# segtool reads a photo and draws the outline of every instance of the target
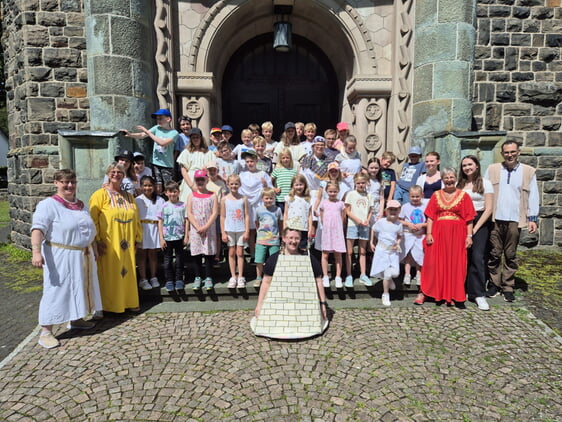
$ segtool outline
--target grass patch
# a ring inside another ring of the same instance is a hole
[[[31,266],[31,252],[17,248],[11,244],[0,244],[0,259],[3,264],[3,270],[4,274],[9,274],[9,280],[4,284],[15,292],[28,293],[42,290],[42,270]]]
[[[8,226],[10,222],[9,209],[9,205],[8,201],[2,200],[4,201],[0,201],[0,228],[6,227]]]

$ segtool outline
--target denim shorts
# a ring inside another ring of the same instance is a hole
[[[369,227],[363,226],[352,225],[348,225],[347,229],[346,238],[347,239],[352,239],[369,240]]]

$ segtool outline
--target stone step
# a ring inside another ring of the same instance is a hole
[[[241,299],[246,300],[250,298],[257,299],[259,292],[259,288],[253,287],[253,280],[249,280],[245,289],[229,289],[226,282],[217,282],[212,290],[207,291],[204,288],[199,290],[193,290],[192,283],[186,284],[184,298],[190,299],[197,298],[201,299],[206,296],[216,301],[235,300]],[[333,286],[329,289],[325,289],[328,300],[345,300],[359,298],[380,298],[382,291],[382,282],[377,282],[373,281],[374,285],[369,288],[355,280],[354,288],[345,288],[337,289]],[[146,291],[140,290],[140,299],[167,301],[176,301],[179,295],[175,292],[169,292],[163,287]],[[402,289],[400,285],[397,285],[397,291],[393,292],[393,296],[399,296],[410,295],[414,297],[417,293],[417,287],[410,287],[407,289]]]

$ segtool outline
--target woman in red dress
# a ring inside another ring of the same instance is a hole
[[[421,306],[427,297],[433,297],[436,302],[445,301],[451,305],[453,301],[460,304],[466,300],[465,285],[467,266],[467,250],[472,244],[472,232],[473,220],[476,215],[472,201],[468,194],[456,188],[457,181],[455,168],[447,168],[442,171],[441,176],[444,185],[443,189],[435,192],[430,199],[425,211],[427,219],[427,231],[424,248],[425,255],[421,283],[421,291],[414,303]]]

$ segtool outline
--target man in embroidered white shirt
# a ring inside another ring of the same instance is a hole
[[[515,298],[513,292],[515,280],[515,273],[518,267],[516,253],[521,229],[527,227],[529,234],[536,233],[539,210],[539,196],[536,178],[535,169],[518,161],[520,150],[519,144],[511,139],[502,143],[501,152],[504,162],[490,165],[486,171],[485,178],[489,179],[494,187],[493,228],[490,234],[490,243],[491,247],[488,265],[491,284],[486,294],[489,297],[493,297],[501,292],[507,302],[513,302]],[[503,268],[501,267],[502,261],[503,255]]]

